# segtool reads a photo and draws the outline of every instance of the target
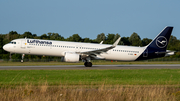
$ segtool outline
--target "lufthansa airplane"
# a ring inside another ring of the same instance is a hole
[[[24,55],[27,54],[34,55],[55,56],[62,57],[63,61],[68,62],[78,62],[83,59],[85,67],[92,67],[92,65],[91,60],[96,59],[114,60],[121,61],[129,61],[142,60],[156,58],[173,55],[175,51],[166,50],[173,27],[168,26],[153,39],[148,45],[143,47],[128,46],[116,45],[119,43],[120,39],[119,37],[113,45],[104,44],[100,43],[101,44],[87,43],[76,42],[58,41],[51,40],[31,39],[27,38],[21,39],[17,39],[13,40],[9,43],[3,46],[3,49],[11,53],[15,53],[22,54],[22,58],[21,62],[23,62]]]

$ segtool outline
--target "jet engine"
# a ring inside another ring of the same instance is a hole
[[[76,52],[66,52],[64,57],[64,61],[67,62],[79,62],[80,58],[80,55],[75,53]]]

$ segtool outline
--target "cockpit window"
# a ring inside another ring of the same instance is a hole
[[[10,42],[10,44],[16,44],[16,42]]]

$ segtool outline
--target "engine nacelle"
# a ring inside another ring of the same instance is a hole
[[[67,62],[79,62],[80,58],[80,55],[75,53],[76,52],[66,52],[64,57],[64,61]]]

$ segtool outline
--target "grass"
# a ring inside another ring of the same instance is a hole
[[[131,70],[125,69],[127,70],[0,70],[0,101],[176,101],[180,100],[180,69],[143,69]]]
[[[69,88],[69,86],[65,85],[59,85],[55,87],[48,86],[46,82],[42,85],[35,86],[29,85],[21,86],[13,88],[4,86],[3,88],[0,88],[0,100],[3,101],[176,101],[180,100],[180,88],[175,87],[159,86],[155,85],[147,87],[135,86],[134,87],[130,86],[119,86],[121,85],[115,86],[109,86],[103,85],[103,84],[95,88],[91,85],[84,87],[73,87]]]
[[[48,85],[57,85],[61,84],[68,85],[99,85],[103,84],[110,85],[179,85],[180,83],[180,69],[140,69],[136,70],[0,70],[0,85],[13,85],[30,84],[37,85],[42,83],[47,82]]]
[[[84,64],[83,62],[75,63],[59,62],[26,62],[22,63],[18,62],[0,62],[0,66],[35,66],[50,65],[48,66],[55,65],[84,65]],[[178,61],[163,61],[165,62],[161,61],[152,61],[154,62],[150,61],[152,62],[145,61],[141,61],[125,62],[118,62],[114,61],[114,62],[109,61],[105,61],[101,60],[102,61],[92,61],[93,65],[115,65],[130,64],[180,64],[180,62]]]

